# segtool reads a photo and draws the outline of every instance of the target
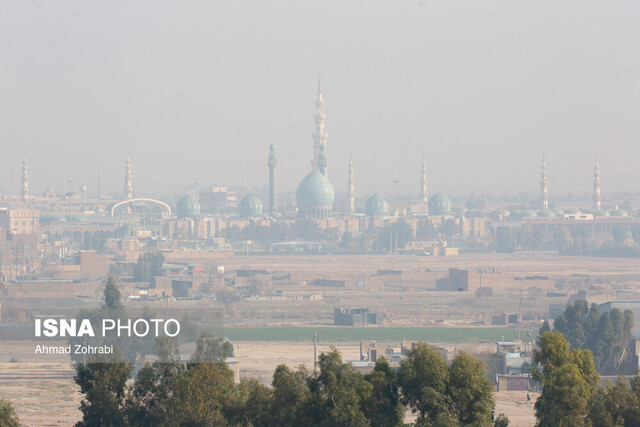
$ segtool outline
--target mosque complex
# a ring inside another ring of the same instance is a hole
[[[603,206],[600,185],[600,171],[597,159],[594,166],[592,203],[589,208],[559,208],[550,203],[546,161],[542,161],[539,198],[527,204],[493,209],[475,208],[466,209],[455,208],[447,196],[439,192],[429,197],[426,162],[423,156],[417,176],[418,192],[414,197],[397,197],[390,201],[377,193],[368,196],[358,210],[354,160],[348,162],[346,191],[339,204],[329,177],[325,105],[322,86],[319,81],[315,108],[311,169],[296,188],[295,201],[283,199],[277,192],[277,151],[274,143],[268,147],[268,191],[265,210],[258,194],[246,194],[238,202],[238,193],[227,187],[214,186],[192,189],[182,196],[154,198],[135,195],[131,158],[126,158],[123,194],[120,199],[102,195],[100,174],[96,194],[88,194],[86,186],[58,195],[51,187],[39,196],[30,192],[27,158],[23,157],[20,195],[0,195],[0,227],[8,233],[4,251],[14,250],[15,242],[22,240],[37,254],[36,248],[45,247],[39,253],[48,252],[61,259],[80,249],[156,248],[173,249],[179,247],[208,247],[233,250],[238,247],[242,232],[247,227],[270,227],[275,224],[290,226],[298,222],[312,222],[320,231],[337,235],[369,236],[370,241],[381,230],[402,222],[412,231],[408,241],[399,248],[396,240],[395,250],[441,255],[455,254],[459,251],[482,251],[490,248],[499,226],[515,230],[524,224],[543,228],[547,234],[562,226],[589,224],[596,235],[607,236],[615,225],[624,224],[630,231],[632,224],[640,224],[640,219],[633,213],[615,206]],[[259,250],[272,251],[274,246],[263,246]],[[393,244],[384,251],[393,250]]]

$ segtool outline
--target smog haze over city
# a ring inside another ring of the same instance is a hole
[[[5,0],[0,1],[0,340],[0,426],[392,426],[577,426],[640,425],[640,30],[640,3],[631,1],[363,1],[155,1]]]
[[[604,189],[635,192],[640,181],[639,139],[640,6],[635,2],[462,2],[269,1],[225,2],[194,1],[187,4],[163,0],[151,2],[4,1],[0,11],[0,89],[0,137],[4,145],[0,189],[18,190],[22,154],[29,156],[33,191],[54,187],[59,193],[86,184],[95,193],[97,170],[102,173],[105,193],[121,192],[122,167],[128,152],[133,161],[136,191],[163,195],[181,191],[191,183],[254,187],[265,186],[267,145],[277,144],[282,191],[291,191],[308,171],[317,76],[322,72],[326,105],[329,167],[335,190],[344,191],[350,152],[356,166],[358,187],[363,192],[393,193],[396,179],[400,193],[416,193],[417,160],[425,153],[432,188],[454,194],[537,192],[537,177],[543,153],[549,166],[549,178],[557,192],[588,193],[596,151],[600,159]]]

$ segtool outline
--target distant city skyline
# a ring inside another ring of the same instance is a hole
[[[278,146],[278,191],[291,193],[306,174],[312,159],[317,74],[323,72],[330,179],[337,193],[346,193],[349,152],[354,164],[356,194],[393,194],[397,183],[399,194],[419,194],[421,159],[424,151],[430,195],[439,190],[450,194],[538,192],[542,153],[546,158],[550,194],[591,194],[596,151],[599,161],[603,199],[615,191],[640,192],[639,37],[640,5],[634,3],[582,2],[519,4],[497,1],[470,4],[462,2],[432,2],[390,5],[331,1],[313,7],[290,0],[251,5],[195,3],[189,7],[162,0],[134,5],[115,2],[92,8],[79,1],[4,4],[0,20],[0,53],[5,60],[0,69],[0,136],[4,152],[0,162],[0,191],[20,194],[21,157],[28,156],[30,193],[39,193],[50,187],[62,192],[85,185],[95,194],[100,172],[103,194],[122,193],[124,161],[131,156],[135,193],[180,194],[188,184],[261,187],[268,184],[267,158],[271,142]]]

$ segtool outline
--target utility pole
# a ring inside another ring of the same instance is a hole
[[[313,339],[314,347],[314,378],[317,378],[317,333],[318,332],[314,331]]]
[[[522,298],[522,290],[520,290],[519,308],[518,313],[518,325],[517,336],[517,340],[520,341],[520,335],[521,317]]]

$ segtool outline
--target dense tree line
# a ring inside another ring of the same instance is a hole
[[[91,356],[88,361],[77,365],[75,380],[84,396],[81,406],[83,418],[76,426],[153,426],[157,425],[246,426],[404,426],[405,407],[417,415],[417,424],[427,426],[487,426],[493,423],[493,389],[483,364],[468,353],[459,353],[449,366],[440,354],[426,344],[420,344],[410,351],[396,373],[382,356],[378,359],[372,372],[364,375],[343,360],[335,347],[319,356],[316,376],[303,366],[296,370],[280,364],[275,370],[270,388],[251,379],[235,384],[232,372],[224,362],[229,343],[204,331],[197,337],[195,350],[187,363],[181,362],[177,342],[167,337],[156,338],[158,361],[144,366],[138,373],[133,384],[126,384],[134,369],[116,346],[114,354]],[[123,310],[120,292],[113,279],[109,278],[105,287],[103,309]],[[498,426],[509,422],[504,417],[500,417]]]
[[[577,224],[558,227],[552,234],[541,227],[528,224],[524,224],[514,229],[505,226],[497,227],[494,246],[497,252],[508,253],[513,252],[517,249],[526,250],[555,250],[564,255],[619,257],[640,257],[640,225],[614,225],[611,229],[611,239],[605,240],[595,237],[591,226]]]
[[[343,360],[335,348],[319,356],[317,376],[302,366],[295,371],[282,364],[275,370],[270,388],[254,380],[244,380],[239,384],[234,383],[232,371],[222,361],[218,352],[210,353],[210,346],[200,340],[191,361],[185,365],[177,362],[177,347],[167,347],[160,362],[146,365],[138,374],[132,386],[125,385],[133,367],[126,363],[116,363],[119,356],[109,356],[112,363],[91,363],[77,367],[76,381],[85,397],[81,405],[83,420],[76,426],[111,425],[154,426],[159,425],[246,426],[404,426],[405,405],[417,414],[417,426],[493,426],[493,390],[482,363],[468,353],[459,353],[450,366],[429,345],[421,344],[411,350],[396,374],[383,357],[379,358],[372,372],[364,375]],[[508,425],[507,417],[501,416],[498,425]]]
[[[592,353],[596,369],[599,373],[607,375],[614,375],[626,372],[635,374],[632,365],[633,360],[629,354],[632,337],[631,333],[634,323],[633,313],[628,309],[623,312],[616,308],[602,314],[597,304],[588,305],[587,301],[580,300],[572,304],[568,304],[564,311],[554,321],[554,329],[563,334],[572,349],[589,349]],[[547,322],[543,327],[542,333],[550,328]]]

